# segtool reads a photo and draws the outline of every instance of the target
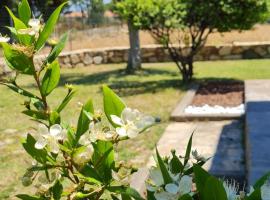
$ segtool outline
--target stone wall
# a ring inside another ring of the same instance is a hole
[[[195,57],[195,61],[220,60],[225,60],[248,59],[255,59],[270,58],[270,42],[265,43],[234,43],[233,45],[217,46],[205,46]],[[65,52],[60,55],[59,60],[62,67],[71,68],[79,67],[102,64],[121,63],[127,62],[128,56],[128,47],[116,47],[114,48],[90,49],[86,49],[69,52]],[[168,51],[161,46],[157,45],[151,45],[142,47],[142,60],[144,63],[165,62],[170,62],[171,60]],[[45,58],[42,55],[37,57],[35,61],[39,64]],[[3,63],[0,62],[3,72]]]

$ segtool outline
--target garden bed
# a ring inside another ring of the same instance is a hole
[[[175,121],[182,121],[205,120],[219,120],[236,119],[240,118],[244,115],[245,111],[244,100],[244,83],[239,81],[211,81],[207,82],[204,82],[199,85],[193,85],[179,104],[172,114],[171,119]]]

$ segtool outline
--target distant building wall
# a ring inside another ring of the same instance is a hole
[[[270,58],[270,43],[264,43],[236,43],[232,45],[216,46],[205,46],[195,57],[195,61],[222,60],[228,60],[251,59],[259,59]],[[71,68],[102,64],[122,63],[127,62],[128,56],[128,47],[117,47],[113,48],[91,49],[85,49],[68,52],[65,52],[60,55],[59,60],[61,67]],[[157,45],[150,45],[142,47],[142,60],[144,63],[167,62],[172,61],[169,55],[168,51],[161,46]],[[44,57],[43,55],[36,57],[35,61],[37,64],[41,64]],[[0,61],[2,71],[5,71],[7,68],[4,63]]]

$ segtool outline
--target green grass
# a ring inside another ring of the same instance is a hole
[[[97,110],[102,108],[102,101],[101,86],[106,83],[117,92],[125,101],[129,107],[137,108],[144,112],[161,118],[163,122],[137,138],[122,143],[117,147],[119,151],[119,159],[124,160],[128,160],[139,166],[143,165],[151,154],[154,147],[168,123],[169,115],[172,110],[181,98],[187,88],[181,84],[179,72],[173,63],[165,63],[161,64],[148,64],[144,65],[144,70],[135,75],[125,75],[123,72],[124,65],[111,65],[91,66],[87,68],[71,69],[63,69],[61,82],[59,88],[53,93],[49,99],[51,105],[56,106],[65,93],[64,84],[67,83],[74,84],[78,90],[77,96],[72,101],[63,114],[63,120],[75,125],[79,114],[79,109],[78,102],[84,102],[89,98],[93,98]],[[23,99],[3,86],[0,86],[0,174],[0,199],[13,199],[12,194],[20,192],[27,192],[30,188],[23,188],[18,180],[24,172],[25,168],[30,165],[31,161],[22,150],[20,143],[20,138],[24,136],[27,131],[31,131],[36,125],[25,116],[20,113],[23,109]],[[197,81],[216,79],[233,79],[237,80],[254,79],[265,79],[270,78],[270,60],[251,60],[246,61],[199,62],[195,64],[195,77]],[[29,90],[33,90],[33,81],[28,77],[19,77],[20,83]]]

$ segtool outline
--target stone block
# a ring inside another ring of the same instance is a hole
[[[103,57],[99,56],[95,56],[93,59],[94,64],[98,64],[96,65],[101,64],[102,64],[103,60]]]
[[[254,50],[256,53],[262,57],[266,55],[268,53],[266,49],[262,47],[256,47]]]
[[[72,64],[76,64],[80,62],[80,58],[79,58],[78,54],[72,54],[71,53],[70,58]]]
[[[223,56],[230,55],[232,51],[232,47],[230,46],[225,46],[220,48],[218,53],[219,53],[220,56]]]
[[[89,54],[86,54],[83,60],[83,62],[85,65],[89,65],[93,64],[93,59],[90,55],[89,57]]]
[[[209,60],[221,60],[221,57],[217,55],[210,55],[209,58]]]
[[[249,50],[245,50],[243,53],[243,58],[246,59],[255,59],[260,57],[254,50],[250,49]]]

